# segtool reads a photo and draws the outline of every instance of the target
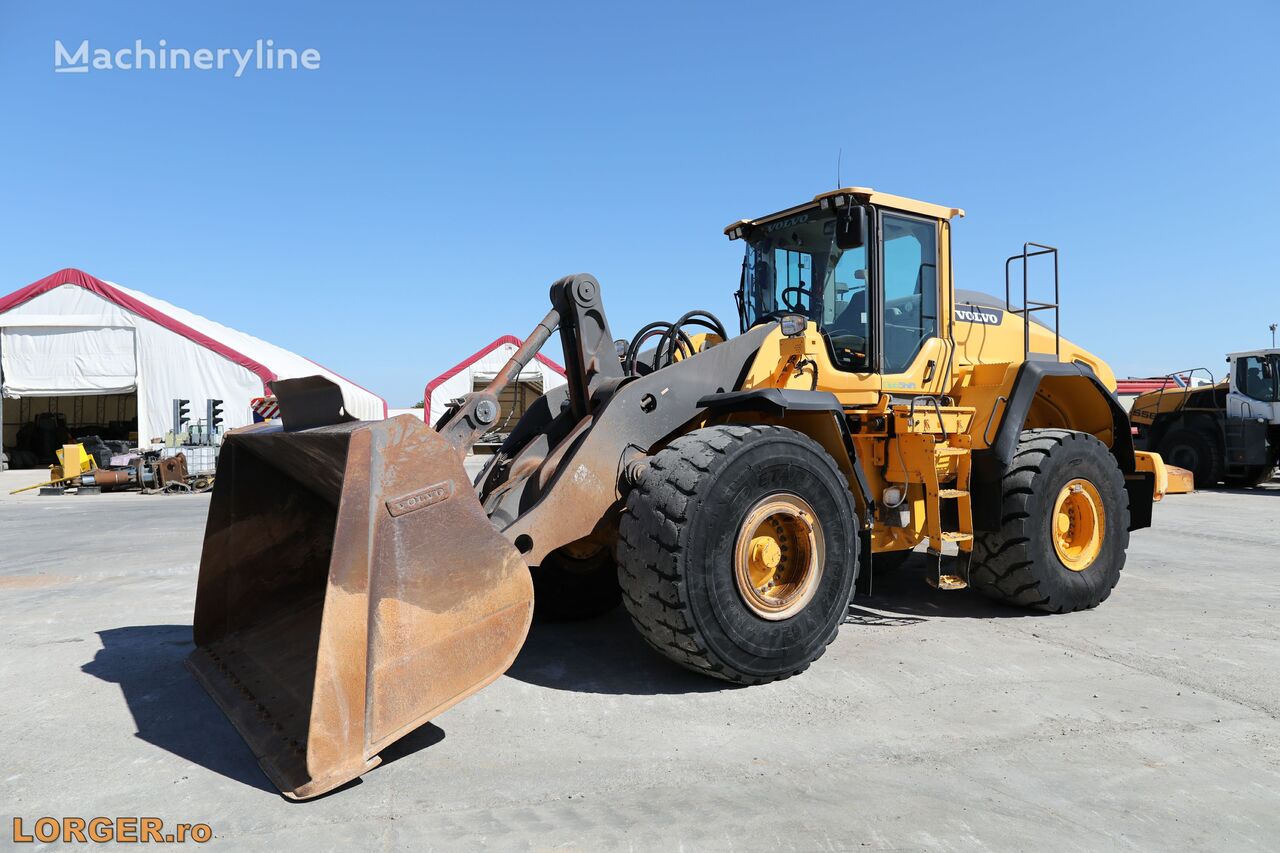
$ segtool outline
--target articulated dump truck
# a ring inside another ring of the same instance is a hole
[[[200,567],[190,668],[251,746],[268,777],[291,799],[313,798],[363,774],[379,762],[379,751],[499,677],[517,657],[534,614],[587,617],[623,603],[637,629],[659,655],[712,678],[751,685],[796,675],[820,657],[845,619],[851,597],[922,545],[926,582],[942,590],[970,587],[1010,605],[1062,613],[1094,607],[1108,597],[1123,567],[1130,531],[1148,526],[1167,475],[1158,455],[1135,452],[1128,417],[1113,395],[1114,377],[1104,362],[1056,334],[1057,250],[1029,243],[1006,263],[1004,300],[953,288],[950,228],[963,211],[860,188],[845,188],[772,215],[733,223],[725,233],[744,244],[736,337],[706,311],[643,327],[630,342],[613,339],[596,279],[576,274],[551,285],[551,309],[488,387],[455,403],[433,429],[411,416],[362,423],[344,414],[340,390],[320,377],[273,382],[283,419],[233,432],[223,445]],[[568,384],[541,397],[514,425],[473,483],[463,469],[469,447],[504,421],[498,396],[556,330],[563,345]],[[1028,265],[1053,269],[1054,299],[1028,301]]]

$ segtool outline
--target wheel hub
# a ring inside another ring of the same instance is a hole
[[[1056,554],[1064,566],[1072,571],[1080,572],[1089,568],[1100,553],[1105,531],[1105,516],[1102,499],[1096,487],[1087,480],[1077,477],[1066,484],[1057,497],[1051,519],[1051,534]]]
[[[765,619],[778,620],[789,618],[805,607],[815,594],[824,566],[824,541],[820,524],[811,506],[796,495],[782,494],[765,497],[749,510],[738,531],[735,550],[735,580],[742,599],[753,612]]]

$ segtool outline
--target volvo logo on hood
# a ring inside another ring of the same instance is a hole
[[[958,321],[986,325],[998,325],[1002,323],[1004,313],[1002,309],[971,305],[957,305],[955,309],[955,319]]]

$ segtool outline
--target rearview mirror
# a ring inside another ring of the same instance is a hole
[[[855,249],[865,245],[866,233],[866,209],[858,205],[849,209],[838,223],[836,237],[836,245],[841,251]]]

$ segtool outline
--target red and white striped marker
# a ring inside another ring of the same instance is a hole
[[[250,404],[251,409],[254,415],[254,421],[258,422],[279,417],[279,406],[275,397],[259,397],[251,399]]]

